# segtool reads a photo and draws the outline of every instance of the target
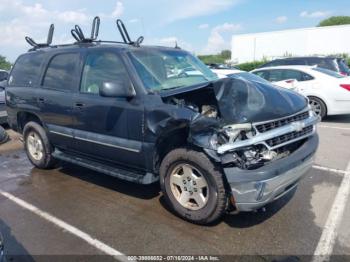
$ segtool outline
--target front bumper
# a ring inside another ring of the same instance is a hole
[[[318,147],[319,141],[318,135],[314,134],[297,150],[287,157],[273,162],[265,166],[255,170],[244,170],[237,168],[225,168],[224,171],[228,182],[231,188],[232,195],[234,199],[235,205],[238,211],[254,211],[276,200],[297,187],[299,181],[312,166],[314,156]]]

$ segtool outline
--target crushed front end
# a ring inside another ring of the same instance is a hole
[[[205,87],[166,96],[166,100],[173,104],[193,110],[197,113],[190,122],[188,143],[200,148],[214,161],[221,167],[231,189],[232,201],[239,211],[252,211],[260,208],[282,196],[296,187],[300,179],[312,166],[314,156],[318,146],[318,139],[316,124],[321,120],[310,109],[306,98],[291,91],[260,83],[234,79],[223,79]]]
[[[311,167],[313,163],[313,158],[316,152],[318,145],[318,136],[316,132],[316,125],[319,119],[311,110],[307,109],[292,116],[260,123],[254,123],[248,129],[248,124],[243,130],[241,125],[228,127],[229,131],[224,131],[231,141],[227,143],[222,144],[217,147],[217,152],[220,156],[224,172],[231,190],[234,204],[238,211],[252,211],[260,208],[284,195],[295,188],[302,177]]]

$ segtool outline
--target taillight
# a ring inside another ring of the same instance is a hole
[[[350,91],[350,84],[341,84],[340,86],[345,89],[349,91]]]
[[[349,75],[345,72],[340,72],[340,74],[344,76],[348,76]]]
[[[295,82],[295,80],[287,80],[286,83],[291,84]]]

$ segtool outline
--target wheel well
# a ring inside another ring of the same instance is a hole
[[[310,98],[308,99],[312,98],[316,98],[320,100],[324,105],[326,110],[326,116],[328,112],[328,108],[327,105],[323,99],[317,96],[311,95],[310,95],[306,97]]]
[[[24,127],[27,123],[32,121],[37,123],[42,126],[42,123],[38,116],[35,115],[35,114],[27,112],[20,112],[17,114],[17,118],[19,130],[21,132],[23,132]]]
[[[159,138],[156,144],[156,148],[154,158],[154,170],[158,171],[161,163],[164,158],[171,150],[185,146],[187,143],[188,134],[189,130],[186,128],[181,128],[183,129],[178,129],[170,132],[163,136]]]

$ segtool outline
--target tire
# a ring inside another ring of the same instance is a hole
[[[23,130],[24,145],[27,156],[31,163],[36,167],[40,169],[51,169],[55,166],[56,162],[52,155],[53,149],[52,145],[50,143],[45,131],[42,126],[35,122],[28,122],[25,126]]]
[[[0,144],[6,143],[9,139],[9,137],[5,129],[1,126],[0,127]]]
[[[186,220],[196,224],[210,224],[220,219],[226,210],[228,200],[223,175],[219,169],[212,163],[204,153],[188,149],[180,148],[172,151],[166,155],[161,164],[160,169],[160,181],[163,194],[167,203],[173,211],[181,217]],[[191,170],[192,181],[187,179],[189,167]],[[197,202],[195,199],[190,199],[195,196],[198,199],[203,199]],[[190,198],[186,203],[186,201],[180,202],[182,199],[186,199]],[[182,198],[183,193],[187,197]],[[193,195],[190,195],[191,191]],[[206,187],[201,186],[206,185]]]
[[[309,99],[309,103],[311,106],[314,112],[322,118],[320,119],[322,119],[327,116],[327,108],[324,102],[320,99],[316,97],[310,96]]]

